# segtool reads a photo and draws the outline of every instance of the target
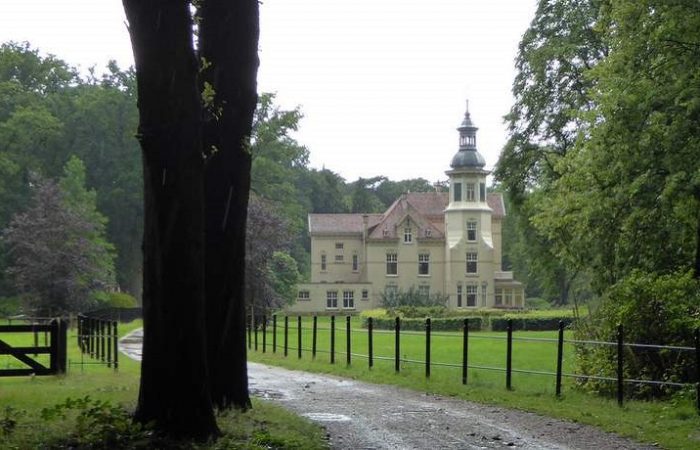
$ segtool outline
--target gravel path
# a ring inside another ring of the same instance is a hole
[[[321,424],[326,428],[332,449],[475,449],[511,447],[529,449],[651,449],[656,447],[645,446],[586,425],[557,420],[530,413],[478,404],[456,399],[426,394],[387,385],[377,385],[331,376],[295,371],[253,363],[248,363],[251,394],[272,400],[295,412]],[[121,350],[132,358],[140,360],[140,337],[139,331],[121,340]]]

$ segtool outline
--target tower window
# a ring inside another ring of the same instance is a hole
[[[476,274],[477,272],[477,263],[478,257],[476,252],[467,252],[466,257],[466,273],[469,274]]]
[[[466,189],[466,201],[470,201],[471,202],[475,201],[475,184],[473,183],[468,183],[465,185]]]
[[[471,220],[467,222],[467,241],[472,242],[476,242],[477,238],[477,222],[472,220]]]
[[[453,190],[453,199],[456,203],[457,202],[462,200],[462,183],[454,183]]]
[[[485,202],[486,200],[486,184],[484,183],[480,183],[480,200],[481,202]]]

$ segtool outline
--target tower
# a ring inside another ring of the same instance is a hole
[[[492,232],[492,211],[487,202],[486,179],[490,172],[484,169],[485,161],[482,155],[477,151],[476,138],[477,129],[472,120],[467,106],[464,118],[459,128],[459,150],[453,157],[450,165],[451,169],[445,172],[449,177],[450,185],[448,206],[445,211],[445,252],[446,258],[445,291],[450,293],[450,305],[454,307],[482,307],[488,304],[488,300],[493,294],[494,270],[500,270],[494,266],[494,246]]]

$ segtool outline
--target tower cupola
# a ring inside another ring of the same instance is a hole
[[[476,132],[478,129],[471,120],[469,109],[468,100],[465,115],[460,127],[457,129],[459,132],[459,150],[454,156],[450,165],[453,169],[482,169],[485,165],[485,161],[483,157],[478,151],[476,145]]]

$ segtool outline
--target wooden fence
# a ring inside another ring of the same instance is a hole
[[[8,355],[21,362],[28,367],[20,368],[0,368],[0,377],[35,375],[53,375],[65,373],[67,357],[67,337],[68,321],[60,319],[52,319],[48,324],[6,325],[0,325],[0,355]],[[34,334],[34,346],[15,346],[7,341],[10,333],[15,335]],[[49,354],[49,366],[35,359],[38,355]],[[44,333],[48,338],[43,345],[39,345],[39,333]]]

